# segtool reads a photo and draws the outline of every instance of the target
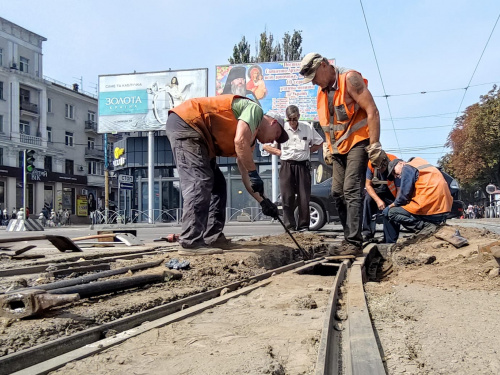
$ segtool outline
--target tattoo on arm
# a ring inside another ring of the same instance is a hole
[[[350,74],[347,78],[348,81],[351,85],[354,90],[358,95],[362,93],[364,89],[364,82],[362,78],[359,74]]]

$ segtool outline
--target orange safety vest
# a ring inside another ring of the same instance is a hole
[[[346,105],[345,96],[347,95],[346,82],[346,77],[349,72],[354,72],[359,73],[353,70],[348,70],[342,73],[337,73],[338,90],[330,92],[330,98],[328,93],[319,88],[317,96],[317,107],[320,124],[325,134],[328,146],[332,154],[347,154],[353,146],[361,141],[369,138],[367,119],[367,114],[365,110],[360,108],[358,104],[354,102],[349,106]],[[366,85],[368,84],[367,79],[363,78]]]
[[[213,97],[207,97],[191,99],[186,101],[170,110],[169,113],[174,112],[193,128],[201,134],[208,144],[210,158],[217,156],[232,157],[236,156],[234,141],[238,121],[232,110],[232,104],[234,99],[241,96],[226,94]]]
[[[397,195],[397,189],[394,181],[392,180],[387,180],[388,184],[388,187],[390,191],[393,195],[395,198]],[[374,168],[371,163],[371,161],[368,161],[368,167],[372,173],[374,175],[375,175]],[[389,161],[391,161],[398,158],[394,155],[386,153],[389,159]]]
[[[406,163],[416,168],[419,172],[419,176],[415,184],[415,190],[410,202],[402,208],[413,214],[420,215],[429,215],[445,213],[451,211],[453,200],[448,185],[441,172],[422,158],[416,157],[411,162]]]

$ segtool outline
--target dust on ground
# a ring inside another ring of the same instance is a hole
[[[164,283],[152,284],[126,291],[88,298],[66,305],[52,308],[39,316],[22,319],[0,319],[0,357],[96,326],[202,292],[248,278],[296,261],[301,259],[296,246],[289,236],[281,235],[236,241],[232,249],[221,255],[186,257],[179,257],[176,251],[162,253],[160,248],[157,254],[134,260],[120,260],[113,263],[113,268],[119,268],[141,263],[164,259],[160,266],[136,272],[133,275],[156,273],[166,270],[165,264],[173,258],[190,261],[190,268],[182,271],[182,279],[168,281]],[[46,273],[16,277],[4,278],[0,282],[0,290],[5,291],[12,287],[34,286],[53,281]],[[304,249],[308,249],[323,242],[323,237],[309,233],[294,234],[296,239]],[[105,279],[115,279],[130,276],[131,273],[109,277]],[[3,265],[12,268],[12,262],[7,262]],[[67,279],[78,275],[70,275]]]
[[[500,374],[500,295],[499,265],[490,252],[480,251],[486,246],[500,239],[498,235],[485,230],[470,228],[445,226],[440,232],[458,229],[461,236],[468,240],[469,245],[457,248],[433,236],[414,244],[403,246],[391,254],[393,273],[380,282],[370,282],[364,285],[375,330],[381,345],[388,374]]]

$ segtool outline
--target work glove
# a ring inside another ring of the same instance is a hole
[[[333,165],[333,157],[331,152],[326,141],[323,144],[323,154],[324,160],[327,165]]]
[[[265,198],[260,202],[261,208],[262,206],[262,211],[264,215],[272,217],[273,219],[277,219],[279,215],[278,207],[267,198]]]
[[[263,195],[264,191],[264,184],[262,180],[257,171],[258,170],[255,170],[248,173],[250,180],[252,190],[256,193]]]
[[[365,147],[366,152],[367,150],[369,160],[374,168],[378,168],[382,171],[386,169],[388,164],[388,158],[385,152],[382,148],[380,142],[376,142]]]
[[[386,206],[382,212],[382,215],[386,217],[390,216],[389,215],[390,206]]]

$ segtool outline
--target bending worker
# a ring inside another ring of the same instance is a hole
[[[369,159],[375,167],[379,167],[385,157],[379,143],[380,127],[380,119],[378,109],[370,92],[367,87],[367,80],[357,71],[345,69],[331,65],[328,60],[317,53],[309,53],[302,59],[300,73],[304,78],[304,83],[311,82],[318,86],[317,107],[320,124],[324,132],[330,155],[323,155],[333,161],[332,194],[344,232],[345,240],[341,246],[328,249],[332,255],[362,255],[362,193],[364,188],[367,163]]]
[[[277,148],[270,145],[264,145],[262,149],[274,155],[280,156],[281,163],[279,173],[279,179],[283,210],[283,222],[288,229],[300,231],[305,231],[309,229],[310,217],[309,203],[311,194],[310,153],[318,150],[323,145],[323,138],[308,124],[303,122],[299,122],[300,117],[299,108],[294,105],[289,105],[286,110],[287,122],[284,127],[290,139]],[[298,222],[296,223],[294,212],[297,205],[298,207]]]
[[[263,213],[274,218],[278,217],[278,208],[268,199],[263,199],[264,185],[253,160],[253,152],[256,140],[262,143],[285,142],[289,139],[283,128],[284,122],[282,117],[277,114],[269,112],[264,116],[262,108],[250,99],[233,95],[221,95],[216,97],[196,98],[188,100],[170,110],[166,126],[167,134],[173,151],[180,180],[180,186],[184,202],[181,233],[178,241],[182,248],[178,253],[182,255],[196,255],[222,253],[221,247],[227,246],[228,242],[223,233],[225,222],[227,191],[225,178],[216,163],[216,156],[236,157],[243,183],[250,194],[260,203]]]
[[[400,178],[400,187],[396,200],[383,210],[384,233],[385,243],[395,243],[399,235],[400,225],[423,234],[432,233],[440,223],[444,223],[451,209],[453,201],[448,185],[441,172],[422,158],[417,157],[408,162],[398,159],[391,160],[388,167],[389,179]]]
[[[363,224],[362,233],[364,242],[368,241],[374,237],[376,228],[376,219],[372,216],[379,213],[388,205],[392,203],[397,195],[397,190],[399,187],[399,179],[391,180],[388,179],[388,170],[387,172],[388,163],[392,160],[397,159],[396,155],[387,154],[386,161],[378,168],[374,168],[371,162],[369,160],[366,175],[365,187],[366,191],[363,208]]]

